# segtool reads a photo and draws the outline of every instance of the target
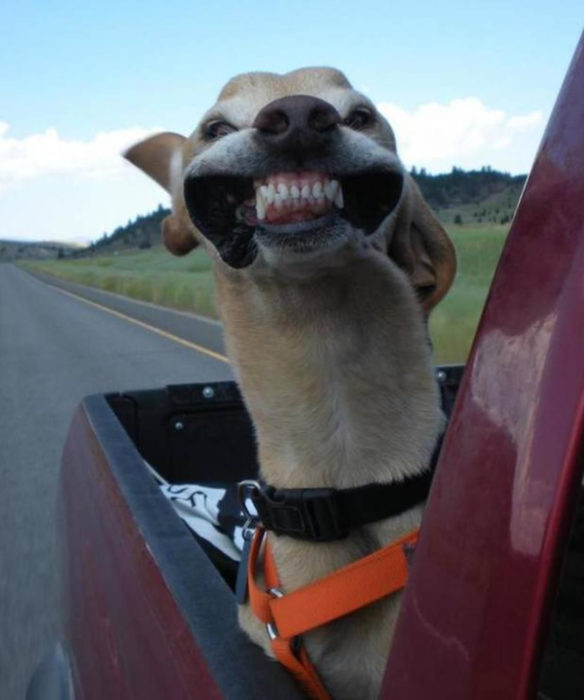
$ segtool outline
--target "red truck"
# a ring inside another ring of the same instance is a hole
[[[438,370],[446,409],[456,400],[430,495],[380,698],[395,700],[515,700],[538,697],[547,700],[584,698],[584,512],[581,499],[584,464],[584,45],[581,41],[559,96],[509,234],[466,368],[448,367]],[[232,571],[198,544],[160,491],[144,460],[172,483],[204,483],[212,472],[214,480],[237,481],[255,476],[257,470],[250,422],[235,384],[222,382],[85,398],[75,414],[64,450],[60,489],[60,531],[64,613],[62,637],[31,680],[27,699],[107,700],[299,698],[304,697],[287,674],[247,640],[237,626]]]

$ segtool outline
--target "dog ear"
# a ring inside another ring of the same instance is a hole
[[[123,153],[125,158],[152,178],[168,192],[172,195],[172,171],[173,163],[180,153],[185,137],[176,133],[162,132],[137,143]]]
[[[175,215],[171,214],[162,221],[162,237],[164,244],[168,251],[177,256],[183,256],[187,254],[197,246],[198,242],[194,235],[193,228],[189,220],[187,224],[182,223],[182,219]]]
[[[390,243],[388,252],[391,258],[408,274],[426,313],[430,312],[435,305],[441,300],[450,288],[456,272],[456,256],[454,247],[442,226],[425,201],[417,185],[409,174],[405,175],[404,190],[395,228]]]
[[[163,132],[148,138],[132,146],[123,154],[125,158],[148,175],[172,195],[173,203],[173,213],[164,219],[162,223],[162,235],[165,246],[172,254],[180,256],[186,254],[198,245],[198,241],[195,236],[196,231],[186,211],[182,193],[182,148],[186,138],[179,134],[168,132]]]

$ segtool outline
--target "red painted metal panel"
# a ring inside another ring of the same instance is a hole
[[[61,478],[60,529],[61,536],[65,634],[71,654],[77,700],[147,700],[201,698],[213,700],[222,696],[162,576],[122,494],[84,410],[81,406],[75,414],[65,448]]]
[[[567,75],[523,195],[486,306],[445,443],[433,488],[381,695],[392,700],[489,700],[533,697],[562,551],[582,473],[584,410],[584,37]]]

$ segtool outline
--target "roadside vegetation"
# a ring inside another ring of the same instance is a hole
[[[161,246],[152,249],[109,253],[95,256],[61,260],[29,261],[21,263],[25,269],[42,272],[65,280],[169,307],[196,312],[215,319],[217,315],[213,297],[213,282],[210,260],[204,251],[198,250],[183,258],[174,257]]]
[[[514,176],[486,168],[467,172],[455,167],[450,173],[431,175],[424,170],[411,172],[426,200],[436,212],[455,244],[459,263],[457,277],[451,291],[431,316],[430,326],[437,363],[465,362],[505,238],[526,178],[522,175]],[[193,311],[216,319],[213,279],[208,258],[201,249],[183,258],[174,258],[161,247],[161,222],[170,211],[160,206],[156,211],[140,216],[97,240],[84,250],[61,250],[50,260],[24,260],[20,263],[29,269],[41,271],[67,280],[169,307]]]
[[[434,348],[435,362],[440,363],[462,363],[466,361],[490,286],[508,231],[509,225],[498,225],[469,227],[457,225],[446,225],[447,230],[456,248],[458,261],[458,271],[453,285],[448,294],[432,313],[430,320],[430,330]]]
[[[120,251],[80,258],[21,262],[25,268],[42,272],[67,280],[169,307],[193,311],[210,317],[218,318],[214,300],[214,287],[209,258],[203,250],[197,250],[183,258],[172,257],[161,246],[144,250]],[[430,325],[437,363],[465,362],[488,290],[509,226],[499,224],[472,226],[446,224],[448,231],[457,249],[459,267],[456,280],[449,294],[432,315]]]

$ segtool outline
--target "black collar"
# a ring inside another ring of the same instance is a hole
[[[440,437],[429,467],[420,474],[399,482],[385,483],[374,483],[347,489],[319,488],[295,489],[279,489],[253,481],[240,482],[239,492],[242,508],[253,524],[259,524],[264,528],[277,534],[317,542],[331,541],[346,538],[352,528],[398,515],[426,500],[442,442]],[[249,501],[253,504],[257,514],[250,512]]]

